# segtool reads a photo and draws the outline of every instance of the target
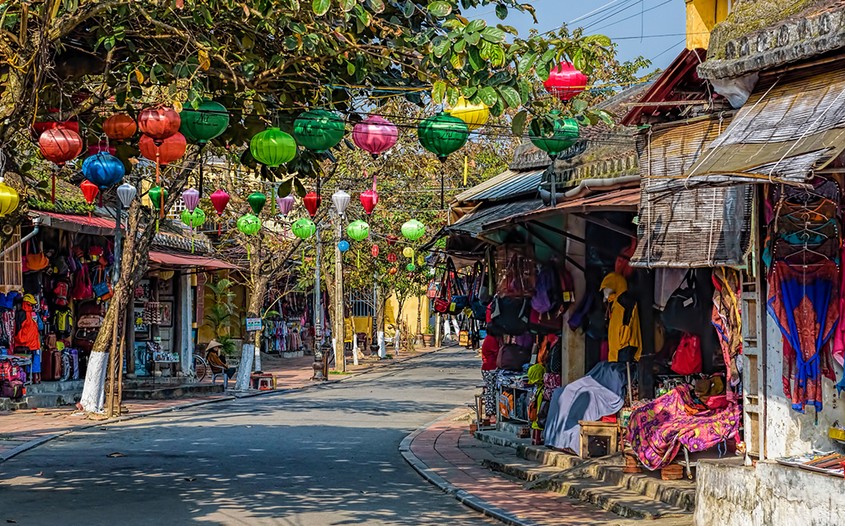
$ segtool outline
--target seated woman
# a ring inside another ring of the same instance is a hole
[[[208,361],[212,374],[212,382],[215,374],[224,374],[224,383],[228,385],[228,379],[233,377],[236,374],[237,368],[228,366],[225,360],[225,356],[221,356],[218,352],[218,349],[222,349],[223,345],[215,340],[211,340],[206,347],[206,360]]]

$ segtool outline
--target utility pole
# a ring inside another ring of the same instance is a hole
[[[341,372],[346,372],[344,341],[345,324],[344,315],[343,294],[342,253],[338,245],[342,237],[342,217],[339,213],[336,218],[335,231],[335,284],[333,297],[334,309],[334,328],[333,332],[335,359],[335,369]]]
[[[327,380],[323,373],[323,358],[321,350],[322,334],[322,321],[321,323],[322,312],[320,284],[321,276],[321,230],[319,222],[316,226],[315,239],[315,264],[314,303],[314,340],[313,345],[314,361],[313,366],[314,372],[311,380],[322,381]]]

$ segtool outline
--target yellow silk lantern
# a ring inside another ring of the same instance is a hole
[[[490,114],[489,109],[484,103],[474,104],[470,104],[464,97],[460,97],[454,107],[448,110],[447,113],[462,120],[466,124],[470,131],[474,131],[484,125],[488,121]]]
[[[410,247],[405,247],[403,250],[403,255],[407,258],[412,258],[414,254],[414,250]]]
[[[20,200],[18,192],[13,188],[7,185],[0,178],[0,217],[5,216],[17,209]]]

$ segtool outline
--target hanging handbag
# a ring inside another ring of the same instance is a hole
[[[104,270],[104,267],[98,266],[97,274],[98,276],[97,282],[93,286],[93,291],[96,298],[101,301],[107,301],[113,297],[113,289],[107,275]]]
[[[444,314],[448,313],[451,303],[451,281],[449,278],[447,269],[440,284],[440,291],[438,297],[434,299],[434,310],[439,313]]]
[[[671,370],[680,375],[688,375],[700,373],[702,370],[702,355],[700,338],[694,334],[685,333],[674,353],[671,366]]]
[[[496,296],[489,306],[490,313],[488,327],[488,331],[494,335],[502,335],[504,334],[517,336],[523,334],[527,331],[530,312],[530,306],[527,298],[522,298],[502,297]]]
[[[694,271],[691,269],[687,274],[681,286],[670,296],[662,313],[661,317],[664,327],[671,330],[693,333],[699,333],[704,323],[704,316],[695,281]]]
[[[512,371],[521,371],[524,365],[531,361],[532,348],[526,347],[516,344],[506,344],[500,350],[496,366],[500,369]]]
[[[470,308],[472,312],[472,317],[478,320],[484,320],[486,316],[487,306],[490,301],[484,301],[481,297],[481,292],[486,276],[482,262],[478,261],[475,265],[474,273],[474,280],[471,293],[470,294]]]
[[[93,289],[89,272],[88,265],[83,263],[75,273],[74,276],[74,284],[72,294],[72,299],[77,300],[85,300],[92,299],[94,295]]]
[[[451,258],[447,258],[447,272],[450,276],[453,287],[453,294],[450,300],[450,304],[448,310],[449,314],[457,315],[458,314],[469,306],[469,297],[466,292],[463,281],[458,275],[457,270]]]
[[[34,241],[30,240],[26,245],[24,259],[24,271],[28,271],[35,272],[40,271],[48,267],[50,263],[48,258],[41,252],[35,252]]]

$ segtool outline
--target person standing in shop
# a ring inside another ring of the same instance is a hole
[[[494,336],[488,334],[483,341],[481,349],[482,363],[482,375],[484,382],[483,401],[485,413],[484,425],[490,425],[495,419],[497,403],[496,402],[496,385],[498,356],[501,346],[499,339]]]
[[[16,326],[17,324],[14,342],[15,352],[22,352],[31,353],[31,379],[32,383],[37,384],[41,382],[41,344],[37,321],[36,320],[37,314],[35,310],[37,303],[35,297],[31,294],[24,294],[21,310],[17,313]]]

